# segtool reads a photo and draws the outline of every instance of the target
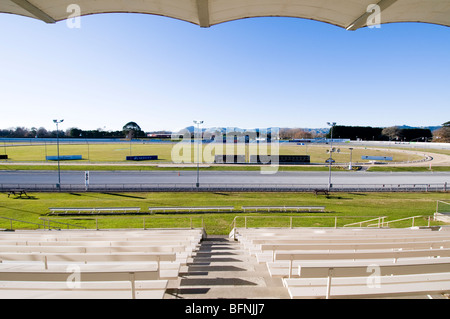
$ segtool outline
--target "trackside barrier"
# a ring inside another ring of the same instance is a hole
[[[243,184],[221,183],[201,183],[198,188],[195,183],[166,183],[144,184],[90,184],[87,191],[85,184],[61,184],[59,189],[55,184],[32,184],[2,183],[0,186],[0,192],[7,192],[13,189],[21,188],[28,191],[43,192],[106,192],[104,191],[127,192],[159,191],[163,192],[172,191],[194,191],[198,192],[221,191],[258,192],[276,192],[280,191],[291,192],[313,192],[318,189],[327,189],[329,184]],[[448,191],[447,183],[432,183],[428,184],[333,184],[330,191],[333,192],[431,192],[444,192]]]

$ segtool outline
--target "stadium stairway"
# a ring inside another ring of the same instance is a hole
[[[289,295],[280,278],[271,278],[266,266],[258,263],[255,257],[250,255],[247,250],[243,249],[240,243],[229,239],[228,236],[208,236],[208,238],[204,239],[192,262],[182,268],[180,272],[180,279],[166,290],[165,299],[179,298],[186,299],[214,299],[218,298],[249,299],[255,298],[260,299],[266,298],[273,299],[288,299]]]

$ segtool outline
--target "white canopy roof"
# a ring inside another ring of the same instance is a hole
[[[368,18],[372,15],[372,11],[367,12],[368,6],[372,4],[377,4],[381,10],[380,23],[405,22],[422,22],[450,26],[450,0],[290,0],[75,0],[0,0],[0,12],[21,15],[39,19],[49,23],[54,23],[68,18],[72,11],[68,10],[68,6],[75,3],[80,7],[82,15],[117,12],[128,12],[152,14],[170,17],[190,22],[203,27],[209,27],[223,22],[252,17],[274,16],[297,17],[325,22],[351,30],[367,26]]]

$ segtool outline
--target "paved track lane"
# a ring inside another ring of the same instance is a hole
[[[328,172],[281,172],[271,175],[262,174],[258,171],[200,171],[200,183],[211,184],[246,184],[291,184],[295,185],[328,184]],[[332,172],[332,184],[423,184],[450,183],[450,172],[400,172],[396,173],[374,172]],[[143,172],[129,171],[90,171],[90,185],[101,184],[180,184],[196,182],[196,171],[147,171]],[[0,172],[0,184],[57,184],[58,176],[56,171],[15,171],[13,172]],[[83,171],[61,171],[61,184],[85,185],[85,176]]]

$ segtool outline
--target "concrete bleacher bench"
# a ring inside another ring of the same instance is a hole
[[[385,271],[392,271],[401,269],[403,271],[418,269],[424,264],[429,266],[429,271],[433,267],[441,272],[450,271],[449,264],[450,266],[450,256],[449,251],[434,254],[429,252],[421,251],[402,257],[406,259],[395,259],[390,256],[377,255],[371,256],[366,255],[359,259],[338,259],[338,257],[327,259],[309,259],[301,260],[283,259],[273,262],[267,262],[267,267],[271,277],[287,278],[298,277],[325,277],[329,268],[346,268],[340,272],[347,271],[347,275],[357,276],[358,274],[362,276],[367,274],[367,267],[370,265],[375,265],[387,267],[392,267],[392,269],[385,269]],[[436,258],[432,255],[443,255]]]
[[[424,295],[448,293],[450,290],[450,272],[443,273],[432,273],[408,275],[383,276],[373,280],[369,280],[365,277],[354,277],[332,278],[306,278],[284,279],[284,284],[287,288],[291,299],[334,298],[365,298],[403,296]]]
[[[204,229],[148,229],[146,230],[106,230],[20,231],[0,233],[0,298],[115,298],[163,298],[169,281],[179,280],[181,266],[187,264],[189,259],[193,257],[204,235]],[[79,285],[75,288],[67,287],[67,279],[70,274],[66,269],[79,269]]]
[[[396,288],[391,286],[384,290],[369,289],[372,284],[380,283],[378,288],[384,287],[382,283],[395,283],[397,278],[401,278],[405,279],[409,276],[418,279],[422,282],[427,282],[427,276],[439,276],[436,274],[446,274],[447,278],[450,274],[450,258],[437,258],[435,259],[425,259],[405,260],[395,264],[384,261],[377,261],[361,262],[357,263],[349,261],[334,262],[332,263],[326,262],[306,263],[298,268],[300,278],[296,278],[284,279],[284,284],[288,288],[291,298],[312,297],[323,297],[328,298],[333,295],[342,297],[381,294],[385,295],[391,294],[406,293],[400,286]],[[423,290],[415,288],[415,281],[399,280],[409,287],[408,293],[423,293]],[[444,288],[444,292],[450,290],[449,281]],[[315,289],[310,289],[318,284],[321,288]],[[438,286],[437,292],[442,292],[442,287]],[[433,285],[427,289],[434,292]],[[374,277],[375,269],[379,272]],[[307,293],[304,288],[309,288]]]
[[[0,281],[0,299],[6,299],[93,299],[163,299],[167,286],[167,280],[153,280],[151,281],[135,281],[133,287],[131,282],[112,281],[96,282],[82,282],[78,287],[72,288],[68,287],[67,282],[47,281],[40,282],[36,281],[29,282],[25,281]]]
[[[262,244],[291,244],[330,245],[348,243],[385,243],[390,241],[394,242],[411,241],[439,241],[450,240],[450,236],[447,235],[448,232],[441,232],[426,230],[417,230],[401,231],[390,229],[386,232],[387,229],[373,229],[362,231],[359,229],[346,229],[344,233],[342,229],[330,230],[317,230],[312,232],[293,228],[295,229],[286,229],[281,232],[272,229],[264,231],[251,229],[238,229],[234,231],[237,240],[244,245],[245,249],[259,249]],[[315,247],[319,250],[319,245]]]
[[[234,206],[198,206],[194,207],[149,207],[149,211],[152,212],[184,212],[203,211],[230,211],[230,212],[234,210]]]
[[[61,215],[80,214],[78,215],[87,214],[93,214],[91,215],[100,214],[115,214],[138,213],[141,211],[140,207],[102,207],[100,208],[49,208],[50,214],[53,215]]]
[[[258,261],[266,263],[270,276],[282,278],[291,298],[360,298],[420,295],[449,293],[450,289],[450,237],[447,232],[435,231],[438,229],[426,228],[391,229],[383,228],[376,229],[358,228],[347,229],[303,228],[288,229],[274,228],[265,228],[251,229],[235,228],[236,238],[248,252],[256,255]],[[374,289],[369,283],[374,282],[381,283]]]
[[[439,250],[446,248],[450,248],[450,239],[443,241],[409,242],[393,242],[371,243],[347,243],[325,244],[261,244],[259,250],[255,254],[259,262],[274,261],[278,255],[278,258],[289,255],[294,259],[312,258],[316,254],[318,257],[328,255],[331,259],[340,254],[349,254],[352,250],[355,255],[362,256],[366,253],[375,253],[374,250],[384,250],[379,253],[406,254],[405,251],[416,250]],[[303,251],[297,253],[294,251]],[[352,256],[352,259],[357,258]],[[344,252],[338,252],[339,250]]]
[[[130,298],[134,299],[138,296],[148,298],[162,298],[167,286],[167,280],[161,280],[157,266],[151,264],[131,265],[97,265],[86,265],[82,264],[72,265],[52,265],[45,270],[41,265],[25,264],[0,264],[0,296],[6,298],[23,298],[26,291],[36,298],[48,297],[49,292],[54,298],[65,297],[78,298],[95,297],[95,295],[89,295],[89,289],[92,293],[97,289],[109,291],[105,296],[101,295],[100,299],[108,296],[112,298]],[[142,282],[136,286],[136,281]],[[12,295],[16,289],[16,293]]]
[[[4,253],[0,252],[0,260],[11,262],[15,261],[24,262],[34,262],[32,261],[42,262],[46,269],[51,262],[81,263],[90,264],[88,263],[105,262],[155,262],[158,266],[159,271],[161,268],[161,262],[173,262],[176,267],[171,269],[176,271],[174,272],[170,272],[170,279],[177,279],[180,263],[175,263],[178,261],[176,253],[96,253],[44,253],[40,252],[20,253]]]
[[[322,212],[325,210],[325,206],[242,206],[243,211],[250,210],[254,210],[256,211],[261,210],[265,210],[269,211],[274,210],[285,211],[289,211],[293,210],[298,211],[306,211],[311,212],[318,211]]]

